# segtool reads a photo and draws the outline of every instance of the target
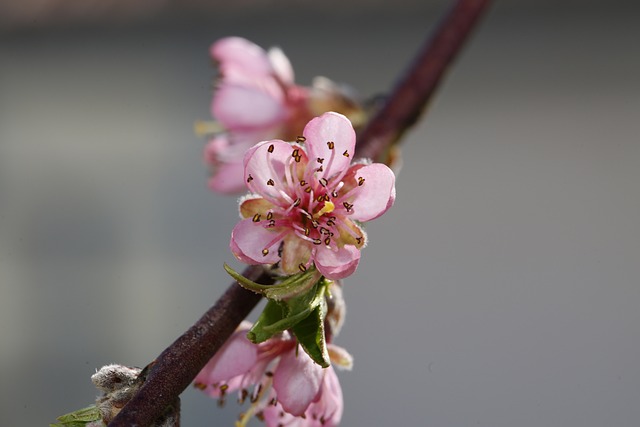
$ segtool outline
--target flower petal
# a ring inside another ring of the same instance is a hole
[[[347,245],[340,248],[332,248],[325,246],[319,246],[315,255],[314,259],[317,269],[328,279],[335,280],[344,278],[352,274],[357,268],[360,258],[360,252],[355,246]]]
[[[250,191],[261,195],[274,203],[283,206],[290,204],[294,200],[287,200],[283,195],[284,185],[281,181],[285,173],[285,168],[291,157],[293,149],[291,145],[281,140],[272,140],[270,141],[264,141],[256,145],[245,154],[244,162],[245,168],[245,180]]]
[[[353,188],[346,199],[353,205],[353,213],[350,217],[363,222],[375,219],[385,213],[394,203],[396,195],[395,186],[395,176],[391,169],[385,165],[380,163],[376,163],[360,167],[354,168],[355,174],[353,177],[362,184]]]
[[[239,260],[251,264],[271,264],[279,261],[278,248],[282,238],[278,239],[278,232],[274,229],[268,229],[257,223],[253,222],[250,217],[239,222],[233,229],[230,244],[230,249]]]
[[[345,116],[334,112],[328,112],[311,120],[304,129],[303,134],[306,139],[307,151],[311,160],[310,165],[317,161],[319,163],[322,161],[323,172],[317,175],[318,179],[325,177],[329,178],[346,170],[350,164],[353,158],[355,146],[355,132],[351,123]]]
[[[281,49],[277,47],[273,47],[267,51],[267,55],[275,74],[280,80],[282,83],[289,84],[294,84],[294,72],[292,66],[290,62],[284,53]]]
[[[229,37],[219,40],[210,47],[210,54],[212,58],[218,62],[221,73],[225,80],[239,82],[250,82],[256,79],[263,78],[273,74],[273,70],[271,62],[265,51],[257,45],[241,37]]]
[[[284,410],[292,415],[299,416],[303,414],[311,402],[315,400],[318,395],[325,373],[325,369],[314,363],[310,357],[303,351],[296,352],[292,350],[282,355],[279,363],[273,377],[273,386],[277,393],[277,397]]]
[[[211,114],[228,129],[236,131],[248,130],[270,126],[274,126],[285,120],[287,113],[286,109],[279,99],[270,94],[255,88],[232,83],[222,83],[216,92],[211,105]]]
[[[297,236],[293,233],[291,233],[285,237],[282,255],[281,267],[283,272],[289,275],[299,273],[303,270],[300,266],[302,265],[306,268],[311,255],[311,251],[310,244]]]
[[[216,354],[205,366],[198,374],[193,382],[215,398],[220,394],[217,385],[221,383],[227,383],[229,387],[228,391],[233,391],[241,382],[241,377],[251,370],[257,362],[258,356],[258,347],[250,342],[246,337],[247,328],[237,330]]]
[[[211,190],[224,194],[234,194],[246,190],[246,187],[243,178],[243,170],[242,161],[220,164],[216,166],[213,174],[208,181],[208,185]]]

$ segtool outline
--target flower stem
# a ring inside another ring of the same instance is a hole
[[[217,351],[260,300],[260,296],[244,289],[234,282],[213,306],[187,331],[161,353],[150,368],[147,379],[138,392],[112,421],[108,427],[150,426],[166,408],[180,395],[206,363]],[[443,20],[400,80],[383,106],[358,137],[356,156],[377,159],[385,153],[409,127],[415,123],[435,91],[447,68],[459,51],[491,0],[458,0]],[[250,266],[241,274],[247,278],[263,285],[273,284],[272,278],[260,266]]]

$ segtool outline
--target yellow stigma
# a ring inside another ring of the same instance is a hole
[[[314,216],[314,218],[318,218],[326,213],[330,213],[335,210],[335,205],[330,201],[325,201],[324,205],[321,210],[317,212]]]

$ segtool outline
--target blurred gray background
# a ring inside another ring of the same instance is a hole
[[[639,8],[631,1],[498,1],[447,77],[425,119],[404,139],[404,166],[397,180],[398,202],[388,214],[367,226],[371,241],[356,275],[346,282],[347,322],[337,341],[355,355],[355,370],[339,374],[345,396],[344,426],[406,426],[564,427],[637,426],[640,419],[640,96]],[[449,1],[340,2],[242,1],[232,6],[202,2],[70,2],[66,1],[2,2],[0,25],[0,326],[0,426],[44,426],[62,414],[89,404],[97,393],[89,378],[96,368],[112,362],[143,367],[204,312],[231,282],[221,264],[234,261],[226,245],[237,216],[235,199],[209,193],[201,154],[204,142],[193,134],[193,121],[208,118],[212,69],[208,56],[209,43],[228,35],[241,35],[263,46],[280,45],[294,64],[297,82],[308,85],[315,74],[352,84],[366,97],[386,92],[445,10]],[[183,394],[183,426],[231,425],[240,409],[232,400],[224,409],[192,388]]]

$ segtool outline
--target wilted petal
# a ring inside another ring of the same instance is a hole
[[[289,351],[283,355],[274,374],[273,381],[273,386],[277,393],[278,400],[286,412],[297,416],[303,414],[311,402],[315,400],[317,396],[325,374],[325,369],[314,363],[308,355],[303,351]]]
[[[286,116],[286,110],[280,101],[270,94],[251,87],[228,83],[222,83],[218,89],[211,106],[213,116],[227,128],[236,131],[274,126],[284,120]]]
[[[347,245],[340,248],[332,248],[324,246],[319,246],[315,256],[315,264],[319,271],[327,278],[333,280],[344,278],[350,275],[356,270],[360,257],[360,252],[355,246]]]
[[[351,218],[361,221],[367,221],[372,220],[380,216],[388,210],[394,203],[396,194],[395,187],[395,175],[386,165],[379,163],[372,164],[356,168],[354,177],[356,181],[356,185],[350,192],[348,199],[353,205],[353,212]]]
[[[263,219],[265,218],[269,210],[273,209],[274,205],[265,199],[261,197],[254,195],[249,195],[241,199],[240,204],[240,216],[243,218],[253,218],[256,214],[260,215],[259,219]]]
[[[278,239],[278,233],[272,229],[268,229],[257,223],[253,222],[250,217],[241,221],[234,227],[231,238],[230,249],[239,260],[251,264],[270,264],[279,261],[278,248],[282,238]]]
[[[318,175],[319,179],[323,176],[329,178],[337,174],[343,173],[349,166],[353,158],[355,146],[355,132],[351,123],[345,116],[334,112],[328,112],[311,120],[304,129],[303,134],[306,139],[307,148],[311,164],[318,159],[322,159],[323,173]]]
[[[294,233],[290,233],[284,240],[284,246],[282,252],[281,268],[285,274],[295,274],[303,270],[302,265],[305,269],[311,255],[311,249],[309,243],[297,237]]]

